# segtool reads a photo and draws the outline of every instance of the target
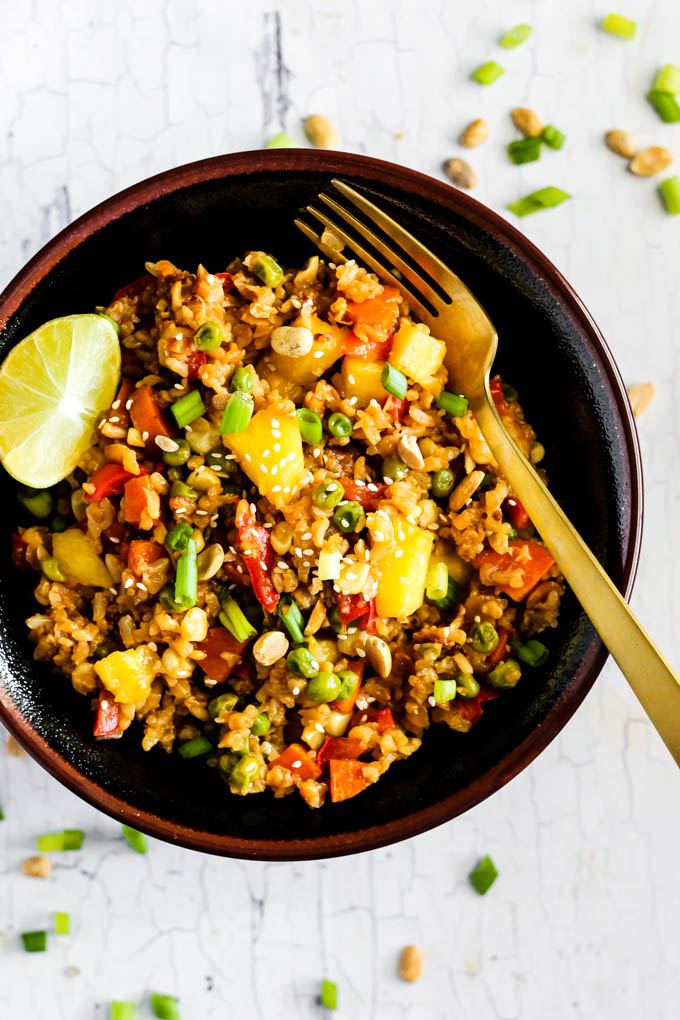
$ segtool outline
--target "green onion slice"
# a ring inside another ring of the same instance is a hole
[[[280,598],[278,608],[278,616],[282,621],[292,640],[296,643],[301,643],[304,639],[304,630],[305,622],[300,610],[296,603],[292,599],[286,598]]]
[[[221,601],[222,610],[219,615],[220,621],[239,643],[244,643],[257,633],[256,629],[250,623],[238,604],[232,596],[228,596]]]
[[[336,1010],[338,1007],[338,987],[336,983],[323,978],[321,989],[320,999],[321,1005],[328,1009]]]
[[[500,46],[505,49],[512,49],[523,43],[530,37],[532,30],[531,26],[527,24],[519,24],[506,32],[499,40]]]
[[[70,934],[70,915],[65,912],[54,912],[54,930],[56,934],[65,935]]]
[[[26,952],[44,952],[47,948],[47,931],[43,930],[38,930],[21,933],[21,938]]]
[[[184,428],[205,413],[206,409],[199,390],[192,390],[170,406],[171,411],[179,428]]]
[[[178,999],[173,996],[154,992],[150,992],[150,1003],[154,1016],[162,1020],[180,1020],[180,1015],[177,1003]]]
[[[563,146],[566,139],[566,136],[553,125],[546,125],[543,130],[541,136],[542,141],[550,147],[556,150],[560,150]]]
[[[671,215],[678,215],[680,212],[680,179],[676,175],[659,184],[659,192],[667,212]]]
[[[109,1020],[135,1020],[135,1004],[128,1001],[115,1001],[110,1003],[109,1012]]]
[[[428,572],[426,586],[426,594],[429,599],[445,599],[448,592],[448,571],[445,563],[441,561],[431,565]]]
[[[461,417],[465,414],[468,407],[468,402],[466,398],[460,394],[456,394],[452,392],[444,390],[438,399],[436,404],[437,408],[454,417]]]
[[[667,92],[654,89],[647,93],[648,100],[664,123],[674,123],[680,121],[680,106],[674,96]]]
[[[230,397],[223,414],[219,429],[220,435],[242,433],[247,429],[253,414],[253,397],[248,393],[237,389]]]
[[[146,854],[148,848],[146,836],[142,833],[123,823],[122,828],[122,834],[131,849],[140,854]]]
[[[602,29],[608,33],[623,39],[630,40],[634,38],[636,30],[636,22],[623,16],[613,13],[609,13],[603,20],[602,25]]]
[[[472,72],[471,76],[474,80],[483,85],[489,85],[493,83],[505,73],[505,69],[494,61],[490,61],[482,65]]]
[[[178,558],[176,566],[176,574],[174,594],[175,602],[184,610],[189,609],[196,604],[197,596],[198,573],[197,560],[197,547],[194,539],[189,539],[185,549]]]
[[[193,528],[185,522],[180,522],[172,527],[166,537],[166,544],[172,551],[184,551],[187,547],[189,541],[193,533]]]
[[[84,839],[84,834],[83,830],[72,829],[59,832],[40,835],[36,839],[36,845],[38,850],[42,852],[53,851],[78,850],[82,847]]]
[[[519,217],[523,217],[544,209],[558,206],[572,196],[558,188],[553,186],[549,186],[532,193],[509,204],[507,208]]]
[[[653,83],[653,89],[673,95],[680,93],[680,67],[670,64],[666,64],[660,69]]]
[[[298,422],[301,436],[303,441],[311,445],[319,445],[322,439],[323,429],[321,418],[317,413],[307,408],[300,408],[296,410],[296,415]]]
[[[400,400],[405,398],[407,390],[407,377],[387,361],[382,371],[381,380],[383,388],[390,394]]]
[[[456,679],[438,679],[434,681],[434,687],[433,696],[437,704],[444,704],[455,698],[457,691],[457,683]]]
[[[290,136],[284,132],[279,132],[266,144],[266,148],[296,147],[296,144]]]
[[[541,136],[536,136],[519,139],[508,144],[507,151],[511,162],[516,165],[520,165],[538,160],[541,153]]]
[[[205,737],[201,735],[191,739],[179,745],[177,749],[180,756],[187,760],[196,757],[203,755],[211,751],[213,747],[209,740]]]

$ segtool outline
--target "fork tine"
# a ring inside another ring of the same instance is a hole
[[[360,220],[333,199],[321,192],[318,197],[368,241],[375,248],[381,251],[412,285],[439,311],[443,308],[444,302],[439,294],[417,273],[404,260],[395,250],[391,248]]]
[[[332,184],[341,194],[347,198],[394,241],[399,244],[417,263],[427,273],[448,292],[460,286],[461,281],[446,265],[425,246],[377,206],[339,179],[333,179]]]
[[[300,219],[295,219],[294,223],[308,239],[320,249],[322,253],[335,262],[346,262],[347,258],[341,252],[332,249],[328,246],[322,243],[321,236],[314,231],[306,222]]]
[[[423,304],[417,295],[389,270],[386,266],[381,263],[360,244],[346,233],[341,227],[319,210],[312,206],[307,206],[308,212],[317,219],[342,240],[344,245],[354,252],[361,260],[372,268],[381,278],[390,282],[406,296],[411,306],[425,322],[432,318],[432,314]],[[382,242],[378,242],[376,246],[381,253],[385,246]]]

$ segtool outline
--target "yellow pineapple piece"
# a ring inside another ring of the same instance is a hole
[[[94,669],[105,688],[113,695],[116,702],[134,704],[144,701],[148,697],[156,671],[157,656],[148,645],[141,645],[136,648],[123,651],[115,651],[94,664]]]
[[[422,385],[427,384],[442,365],[446,351],[446,344],[425,332],[420,326],[406,324],[401,327],[395,335],[389,358],[390,363],[409,378]]]
[[[90,537],[79,528],[72,528],[63,532],[54,534],[52,538],[53,555],[57,560],[63,573],[80,584],[93,587],[108,588],[113,585],[112,576],[95,549]]]
[[[298,421],[291,402],[271,404],[255,414],[244,432],[222,436],[224,443],[236,456],[242,469],[257,487],[261,494],[277,507],[288,504],[296,495],[305,469]]]
[[[373,399],[381,404],[385,401],[388,395],[382,384],[381,377],[385,362],[381,361],[368,362],[360,358],[349,356],[344,357],[341,368],[342,394],[345,399],[357,397],[356,407],[364,409]]]
[[[393,538],[384,542],[375,542],[371,551],[371,559],[379,576],[376,606],[377,616],[404,619],[414,613],[423,603],[428,566],[434,539],[433,534],[416,526],[394,510],[388,509],[392,524]]]

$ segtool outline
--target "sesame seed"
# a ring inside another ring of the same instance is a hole
[[[275,452],[279,452],[281,448],[281,446],[279,443],[275,443],[277,444],[274,444],[273,449]]]
[[[278,473],[279,465],[273,465],[271,469],[271,474],[274,475]]]
[[[157,644],[154,642],[148,642],[148,646],[153,652],[157,651]]]
[[[118,594],[117,589],[114,587],[110,587],[109,590],[114,596]]]
[[[288,565],[286,561],[279,561],[277,562],[277,566],[281,569],[287,569]]]
[[[217,685],[218,681],[204,676],[204,680],[205,686],[212,687],[216,685]]]
[[[312,452],[313,456],[313,457],[318,458],[321,454],[321,448],[314,448]]]
[[[281,491],[281,487],[280,485],[276,485],[272,487],[272,493],[279,492]]]
[[[315,725],[316,730],[320,732],[324,732],[324,728],[322,724],[318,722]]]
[[[276,438],[282,438],[282,433],[276,429],[272,429],[272,435]]]
[[[280,423],[277,419],[273,418],[271,418],[271,426],[274,428],[280,428]]]
[[[355,382],[355,377],[351,375],[348,375],[348,382],[353,385]]]
[[[264,458],[270,456],[271,452],[269,449],[265,449],[267,450],[263,451],[262,456]]]
[[[148,591],[147,587],[141,582],[137,582],[137,587],[145,592]]]
[[[184,390],[184,384],[182,383],[178,383],[174,384],[173,388],[182,390],[183,388]]]
[[[435,697],[431,696],[429,697],[428,698],[428,703],[431,707],[435,707],[436,703]]]
[[[126,401],[125,408],[129,411],[131,407],[133,402],[131,398]]]
[[[358,397],[354,396],[347,400],[347,403],[353,406],[357,404],[358,400]]]
[[[127,589],[133,585],[133,579],[129,578],[125,581],[124,586],[124,588]]]
[[[312,533],[310,532],[305,532],[301,537],[301,541],[306,541],[312,538]]]
[[[243,567],[239,564],[237,564],[236,567],[237,572],[242,573],[243,573]]]
[[[111,536],[109,539],[112,543],[117,544],[120,542],[120,539],[116,537]]]
[[[283,492],[288,493],[292,492],[291,491],[291,487],[287,486],[283,488]]]
[[[356,652],[356,653],[358,657],[363,658],[367,655],[364,649],[358,648],[357,647]]]
[[[301,762],[300,760],[296,760],[296,761],[292,763],[291,768],[298,768],[301,766]]]
[[[478,623],[481,622],[481,618],[479,615],[475,615],[474,618],[474,622]]]
[[[304,555],[308,556],[312,556],[314,555],[314,551],[313,547],[308,549],[304,549],[303,551]]]
[[[159,435],[155,437],[155,442],[158,447],[165,452],[176,452],[179,448],[179,444],[169,437],[163,435]]]
[[[313,352],[313,357],[316,359],[323,357],[324,352],[321,350]]]
[[[384,476],[384,479],[385,483],[389,485],[393,483],[394,480],[393,479],[386,476]]]
[[[203,515],[207,516],[208,515],[208,511],[198,509],[195,511],[197,515]]]
[[[121,401],[120,400],[116,400],[112,403],[111,408],[113,409],[117,409],[120,405]]]
[[[378,486],[374,483],[368,483],[366,486],[368,490],[374,492],[379,491]]]
[[[269,474],[269,470],[262,464],[260,466],[260,470],[265,474]]]
[[[292,689],[292,693],[297,696],[300,692],[300,688],[296,686]]]

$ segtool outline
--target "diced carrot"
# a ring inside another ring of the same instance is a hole
[[[508,543],[509,548],[507,553],[501,555],[488,547],[474,559],[474,565],[480,572],[482,583],[490,586],[494,586],[517,602],[522,601],[537,584],[554,564],[554,558],[546,547],[537,542],[515,539]],[[504,571],[517,570],[521,571],[522,583],[517,587],[512,587],[508,584],[494,581],[494,572]]]
[[[148,449],[156,450],[155,440],[157,436],[173,437],[175,433],[165,414],[158,406],[154,391],[151,386],[145,384],[136,389],[132,398],[130,414],[133,425],[142,435]]]
[[[397,288],[385,286],[380,294],[358,303],[352,302],[347,302],[346,315],[347,320],[355,326],[355,332],[361,340],[386,341],[388,335],[393,329],[398,311],[401,295]]]
[[[509,636],[509,631],[504,627],[497,628],[498,639],[498,643],[491,653],[488,654],[485,664],[485,668],[488,667],[488,671],[494,668],[507,654],[507,644]]]
[[[362,359],[368,362],[381,361],[387,361],[392,345],[392,339],[391,335],[384,339],[374,339],[370,337],[359,336],[354,332],[350,332],[347,336],[343,345],[344,353],[353,357]],[[368,330],[374,327],[364,327]]]
[[[370,709],[360,710],[356,711],[350,722],[350,729],[357,725],[361,725],[372,722],[377,722],[380,734],[396,726],[391,710],[389,708],[379,709],[368,708]]]
[[[208,677],[218,682],[223,682],[228,678],[238,665],[249,642],[239,643],[225,627],[219,626],[209,630],[206,638],[196,646],[198,650],[205,653],[205,657],[198,662],[200,666]]]
[[[366,746],[362,741],[355,738],[343,737],[337,738],[327,737],[318,752],[316,760],[319,766],[332,759],[350,759],[355,760],[366,750]]]
[[[348,698],[341,701],[335,701],[331,703],[330,708],[345,714],[350,713],[353,709],[360,690],[362,685],[365,666],[364,660],[348,661],[347,670],[354,672],[358,676],[359,681],[354,691]]]
[[[318,779],[321,774],[321,768],[304,747],[298,743],[292,743],[277,758],[270,762],[269,768],[280,766],[284,767],[304,780],[311,779]]]
[[[94,724],[93,733],[95,737],[110,737],[118,731],[119,727],[119,707],[113,696],[108,690],[103,689],[99,691],[97,706],[97,711]]]
[[[141,575],[143,568],[161,557],[164,552],[163,547],[158,542],[139,539],[131,540],[128,555],[128,568],[136,574]]]
[[[140,526],[145,530],[149,529],[160,516],[160,502],[159,497],[148,475],[133,477],[124,484],[124,496],[122,504],[125,520],[129,523]]]
[[[360,793],[370,784],[364,777],[362,772],[363,766],[360,761],[339,759],[331,759],[329,763],[330,771],[330,786],[331,800],[335,803],[348,799]]]
[[[107,419],[110,424],[119,428],[127,429],[130,424],[130,413],[127,404],[131,397],[134,387],[132,380],[123,378],[122,383]]]

